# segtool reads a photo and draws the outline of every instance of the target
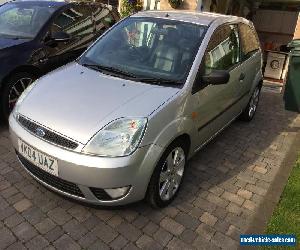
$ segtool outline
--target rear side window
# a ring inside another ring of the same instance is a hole
[[[113,11],[111,6],[106,5],[102,4],[92,4],[92,16],[94,21],[96,25],[96,30],[101,32],[99,33],[101,33],[107,29],[108,28],[109,28],[116,23],[119,19],[118,15]]]
[[[81,5],[75,5],[68,9],[67,9],[60,14],[55,18],[53,23],[51,27],[51,33],[63,31],[72,36],[82,35],[92,33],[93,31],[93,26],[92,21],[90,15],[90,10],[89,6],[84,4],[79,4]]]
[[[237,26],[235,25],[223,25],[216,29],[214,33],[211,38],[206,51],[205,58],[205,67],[206,71],[213,69],[218,70],[228,70],[240,62],[240,43]]]
[[[246,59],[250,57],[256,52],[259,50],[260,46],[260,44],[256,34],[254,30],[249,26],[243,23],[240,23],[239,25],[240,39],[241,37],[242,53],[243,59]]]

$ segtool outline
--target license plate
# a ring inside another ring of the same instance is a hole
[[[19,152],[20,154],[35,165],[47,172],[53,175],[58,176],[58,165],[57,160],[39,151],[25,143],[21,140],[20,139],[18,140]]]

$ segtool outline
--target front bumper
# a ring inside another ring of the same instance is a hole
[[[154,144],[139,148],[131,156],[110,158],[108,157],[100,157],[81,154],[80,152],[84,145],[80,145],[76,151],[71,151],[42,140],[26,130],[19,124],[13,116],[10,116],[9,122],[10,126],[10,137],[19,159],[24,168],[36,179],[41,183],[51,189],[61,194],[75,199],[93,204],[106,205],[122,205],[140,200],[144,198],[150,178],[163,149]],[[57,159],[58,163],[58,177],[53,176],[39,168],[20,156],[18,152],[18,138],[45,154]],[[131,186],[127,194],[121,198],[108,200],[103,198],[102,190],[109,188],[121,188],[120,187]],[[78,192],[72,192],[76,187]]]

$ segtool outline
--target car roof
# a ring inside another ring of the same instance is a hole
[[[182,21],[187,22],[208,26],[212,23],[217,20],[222,23],[227,22],[239,21],[246,22],[246,19],[234,16],[218,14],[216,13],[205,12],[193,11],[185,11],[179,10],[181,11],[141,11],[131,16],[136,17],[146,17],[161,18],[165,19]]]
[[[66,5],[72,3],[82,4],[83,3],[90,3],[94,2],[92,0],[88,1],[81,0],[77,1],[73,0],[12,0],[11,2],[17,3],[19,2],[34,3],[38,3],[47,5],[51,4],[51,6],[61,6]]]
[[[68,4],[68,2],[64,0],[60,1],[52,0],[13,0],[6,3],[37,3],[43,5],[49,5],[53,6],[58,7]]]

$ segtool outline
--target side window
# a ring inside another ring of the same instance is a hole
[[[224,25],[216,29],[216,30],[212,36],[208,45],[205,55],[205,61],[204,63],[205,67],[205,71],[207,72],[214,69],[219,70],[228,70],[235,65],[240,62],[240,45],[237,27],[236,25]]]
[[[68,9],[64,11],[55,18],[52,25],[51,26],[51,33],[63,31],[72,36],[80,36],[89,33],[91,33],[93,28],[92,21],[90,15],[90,10],[88,5],[85,5],[81,4],[79,5],[75,5]]]
[[[241,40],[242,49],[242,53],[243,59],[246,59],[252,56],[253,54],[254,53],[259,50],[260,46],[260,45],[259,41],[255,32],[252,28],[245,24],[241,23],[240,25],[239,23],[239,29]]]
[[[109,6],[101,4],[92,4],[92,13],[93,19],[96,25],[96,31],[100,33],[102,33],[108,28],[115,24],[119,19],[117,15],[114,13],[113,12]]]

